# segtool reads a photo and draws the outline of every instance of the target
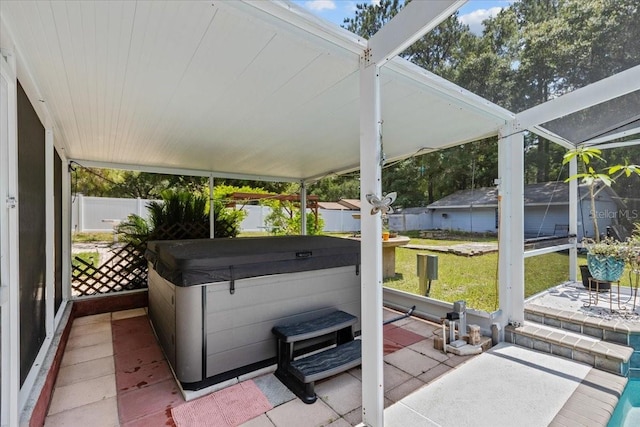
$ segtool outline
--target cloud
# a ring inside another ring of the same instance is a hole
[[[489,9],[479,9],[467,14],[460,16],[459,18],[462,23],[469,26],[471,32],[477,35],[481,35],[484,28],[481,22],[492,16],[496,16],[502,9],[501,7],[493,7]]]
[[[377,6],[379,6],[381,1],[382,0],[370,0],[372,5]]]
[[[331,0],[313,0],[305,2],[305,5],[308,9],[316,11],[331,10],[336,9],[335,1]]]

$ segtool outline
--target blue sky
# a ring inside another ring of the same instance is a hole
[[[344,17],[353,17],[356,4],[374,2],[378,0],[293,0],[293,2],[309,10],[313,13],[339,25],[343,23]],[[470,0],[459,10],[461,21],[470,26],[471,31],[479,35],[482,30],[482,21],[492,15],[494,15],[502,8],[507,6],[515,0]]]

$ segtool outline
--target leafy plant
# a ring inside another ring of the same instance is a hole
[[[301,213],[300,209],[294,207],[291,202],[279,202],[275,203],[271,202],[271,213],[265,219],[265,223],[273,234],[278,235],[295,235],[300,234],[301,228]],[[317,235],[322,233],[324,226],[324,222],[319,214],[316,224],[316,217],[312,212],[308,212],[307,215],[306,227],[307,235]]]
[[[120,224],[117,229],[123,240],[139,244],[151,239],[162,240],[180,238],[209,238],[209,214],[210,210],[208,196],[196,193],[166,190],[162,194],[163,202],[150,202],[147,206],[149,213],[149,221],[135,214],[129,215],[126,221]],[[215,200],[214,205],[214,237],[237,237],[240,225],[247,212],[227,209],[221,201]],[[176,238],[176,228],[180,234]]]
[[[597,218],[595,200],[596,195],[602,191],[606,186],[609,187],[618,178],[624,175],[629,178],[632,174],[640,175],[640,165],[630,164],[627,163],[614,165],[597,172],[592,165],[592,161],[597,161],[606,162],[602,156],[602,151],[596,148],[588,147],[579,147],[570,150],[564,155],[563,164],[569,163],[572,159],[577,159],[582,166],[582,171],[567,178],[565,182],[573,180],[580,179],[588,186],[591,206],[591,213],[594,229],[594,238],[596,243],[600,240],[600,236]],[[597,188],[598,182],[602,182],[604,186]]]
[[[633,249],[630,239],[624,242],[618,241],[610,237],[606,237],[597,242],[593,239],[584,239],[583,243],[589,254],[598,256],[615,258],[621,260],[628,261]]]

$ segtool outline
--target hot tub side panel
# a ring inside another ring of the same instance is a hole
[[[276,358],[276,345],[271,330],[274,325],[294,323],[322,315],[334,309],[346,311],[360,318],[360,276],[356,274],[356,266],[349,266],[319,270],[242,279],[235,282],[235,294],[229,294],[229,282],[213,283],[205,286],[205,304],[206,376],[210,377],[255,363]],[[360,330],[359,322],[355,327],[356,332]]]
[[[154,330],[164,352],[178,380],[185,383],[197,382],[203,380],[203,317],[202,300],[203,286],[192,286],[187,288],[177,287],[159,275],[154,269],[149,267],[149,314]]]

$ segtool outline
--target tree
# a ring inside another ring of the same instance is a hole
[[[578,173],[567,178],[566,181],[581,179],[588,186],[590,199],[590,210],[595,234],[594,238],[596,242],[600,242],[600,234],[598,224],[598,217],[596,209],[596,195],[606,187],[610,187],[618,178],[625,176],[629,178],[633,176],[640,176],[640,165],[626,163],[613,165],[599,171],[592,166],[592,161],[605,161],[602,156],[602,151],[596,148],[588,147],[579,147],[567,152],[564,157],[564,163],[567,163],[576,158],[582,170]]]

